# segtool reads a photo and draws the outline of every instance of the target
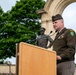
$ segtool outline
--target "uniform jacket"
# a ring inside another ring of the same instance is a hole
[[[57,61],[57,63],[68,61],[74,60],[75,51],[76,37],[74,30],[70,29],[68,29],[64,28],[61,32],[57,34],[53,43],[53,50],[56,51],[57,55],[61,56],[62,59]]]

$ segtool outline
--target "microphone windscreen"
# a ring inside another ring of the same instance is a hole
[[[54,31],[57,32],[57,31],[58,30]]]
[[[50,31],[50,35],[52,32],[54,31]]]

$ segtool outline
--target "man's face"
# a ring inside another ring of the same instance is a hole
[[[63,25],[63,20],[57,20],[53,22],[53,26],[55,30],[60,31],[62,29]]]

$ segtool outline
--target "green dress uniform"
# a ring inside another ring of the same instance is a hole
[[[74,75],[74,71],[75,69],[73,61],[74,61],[75,49],[76,40],[76,36],[74,30],[70,29],[68,29],[64,28],[59,34],[58,32],[53,43],[53,50],[56,51],[57,55],[59,55],[61,58],[61,60],[57,60],[57,71],[60,72],[60,73],[56,75]],[[61,68],[62,66],[63,68],[64,69]],[[72,65],[71,66],[71,64],[72,64]],[[60,70],[61,71],[59,71],[59,70]],[[71,72],[71,73],[70,74],[70,72]],[[67,74],[65,74],[65,73],[66,73]]]

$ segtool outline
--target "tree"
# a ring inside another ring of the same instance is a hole
[[[36,14],[36,10],[43,8],[43,7],[45,3],[45,1],[41,0],[20,0],[22,1],[17,1],[17,2],[15,6],[16,7],[13,7],[11,11],[7,11],[9,12],[3,14],[2,16],[3,22],[3,24],[0,31],[0,40],[1,38],[0,43],[0,58],[4,58],[4,59],[8,57],[15,56],[15,44],[21,42],[21,41],[26,42],[29,40],[32,40],[36,38],[35,33],[36,31],[37,33],[40,27],[40,21],[39,23],[40,16]],[[31,43],[34,44],[34,43],[35,42]]]

